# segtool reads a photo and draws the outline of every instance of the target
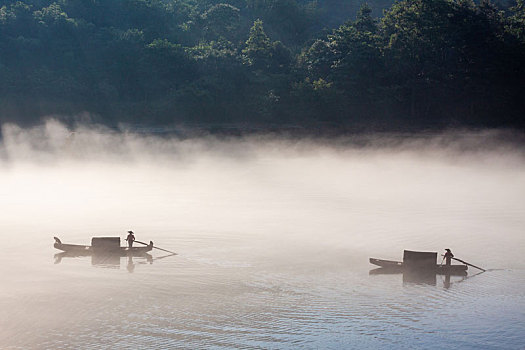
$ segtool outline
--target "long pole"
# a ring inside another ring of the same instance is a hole
[[[164,249],[157,247],[153,246],[153,248],[163,251],[173,254],[177,254],[177,253]],[[148,246],[149,244],[139,241],[135,240],[134,242],[142,244]]]
[[[457,261],[461,262],[469,266],[471,266],[478,269],[483,271],[483,272],[487,271],[484,269],[469,263],[457,258],[453,257],[452,259],[456,260]]]

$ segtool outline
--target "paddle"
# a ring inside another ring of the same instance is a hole
[[[460,259],[453,257],[451,258],[453,259],[460,262],[478,269],[483,271],[483,272],[487,271],[484,269],[479,267],[472,264],[466,262]]]
[[[177,254],[177,253],[164,249],[157,247],[153,246],[153,248],[163,251],[173,254]],[[134,242],[139,243],[144,245],[149,246],[149,244],[139,241],[135,240]]]

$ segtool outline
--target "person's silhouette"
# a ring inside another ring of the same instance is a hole
[[[454,256],[451,251],[450,249],[445,249],[446,251],[445,255],[444,253],[444,257],[446,260],[446,266],[450,266],[451,264],[451,260]]]
[[[128,243],[128,247],[131,248],[132,248],[133,244],[134,240],[135,242],[135,237],[133,231],[128,231],[128,235],[126,239],[126,240]]]

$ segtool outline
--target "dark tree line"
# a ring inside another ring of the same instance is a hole
[[[333,96],[346,111],[345,118],[354,118],[393,125],[403,122],[422,127],[456,124],[486,126],[517,125],[523,126],[525,101],[525,44],[522,34],[518,34],[523,28],[523,6],[522,1],[505,13],[486,0],[477,5],[470,1],[424,0],[404,0],[394,4],[379,21],[370,17],[370,9],[366,6],[361,9],[356,20],[342,25],[326,38],[317,41],[300,55],[300,63],[304,67],[311,90],[319,90],[322,85],[321,94]],[[324,109],[334,103],[330,100],[319,108]]]
[[[440,128],[452,125],[483,127],[525,127],[525,6],[523,0],[507,5],[497,5],[485,0],[478,3],[468,0],[404,0],[393,3],[373,2],[375,13],[386,7],[382,17],[375,17],[370,6],[339,1],[273,0],[233,0],[221,2],[213,0],[36,0],[14,1],[0,0],[0,122],[34,123],[48,115],[73,115],[86,111],[98,116],[100,122],[114,125],[121,122],[146,125],[201,124],[217,125],[236,124],[265,126],[297,125],[379,129]],[[356,18],[342,23],[349,16]]]

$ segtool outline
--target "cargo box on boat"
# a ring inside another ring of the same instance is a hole
[[[423,252],[404,250],[403,259],[403,264],[405,267],[422,269],[429,268],[435,268],[437,261],[437,252]]]
[[[97,251],[112,250],[116,250],[120,249],[120,237],[93,237],[91,241],[91,245],[93,249],[93,250]]]

